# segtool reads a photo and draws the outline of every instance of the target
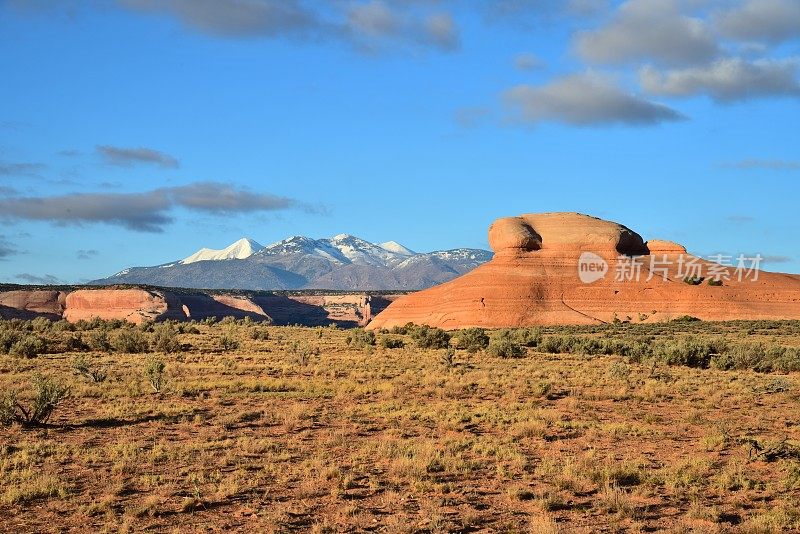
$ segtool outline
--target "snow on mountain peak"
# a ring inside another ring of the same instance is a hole
[[[202,248],[195,253],[179,262],[183,264],[188,264],[202,261],[236,259],[244,259],[263,249],[264,247],[252,239],[246,238],[242,238],[223,249],[216,249]]]
[[[388,241],[383,243],[379,244],[380,247],[388,251],[398,254],[406,256],[411,256],[416,254],[415,252],[408,248],[395,241]]]

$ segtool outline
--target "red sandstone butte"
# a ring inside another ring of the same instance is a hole
[[[181,319],[185,318],[180,302],[172,293],[139,289],[86,289],[71,292],[66,297],[66,304],[63,316],[66,320],[73,322],[83,319],[88,320],[95,317],[103,319],[119,319],[138,324],[147,320],[170,319]]]
[[[543,213],[501,218],[489,227],[489,242],[496,255],[493,259],[461,277],[435,287],[398,298],[368,324],[369,329],[389,328],[411,322],[449,329],[472,327],[490,328],[561,324],[598,324],[621,320],[654,322],[665,321],[688,315],[707,320],[760,319],[800,319],[800,276],[760,271],[756,281],[752,273],[742,272],[742,281],[734,267],[721,268],[723,286],[710,286],[706,280],[698,285],[690,285],[684,281],[689,263],[693,261],[701,265],[703,276],[717,265],[691,255],[680,244],[659,240],[643,241],[640,235],[622,225],[577,213]],[[584,275],[600,275],[603,260],[608,266],[603,277],[589,283],[579,277],[579,264],[584,266]],[[642,267],[638,280],[631,272],[632,258]],[[580,262],[582,255],[590,261]]]

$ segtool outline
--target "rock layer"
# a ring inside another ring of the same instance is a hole
[[[254,320],[280,325],[293,325],[322,326],[332,324],[343,326],[364,326],[374,314],[383,309],[396,297],[392,295],[346,294],[286,294],[247,292],[233,294],[125,287],[127,288],[98,288],[69,291],[41,290],[15,290],[0,292],[0,318],[7,319],[14,318],[31,319],[41,315],[54,320],[63,318],[71,322],[96,318],[125,320],[137,324],[144,321],[205,319],[211,317],[223,318],[229,316],[239,319],[248,317]]]
[[[15,318],[30,319],[40,315],[52,319],[61,318],[65,308],[65,300],[66,294],[60,291],[47,290],[43,291],[30,291],[19,290],[15,291],[8,291],[0,293],[0,318],[7,319]]]
[[[547,213],[500,219],[489,228],[489,241],[496,255],[491,261],[458,278],[435,287],[399,298],[373,320],[367,328],[375,329],[403,325],[410,322],[448,329],[471,327],[489,328],[555,324],[586,324],[610,322],[615,320],[646,321],[665,321],[687,315],[707,320],[756,319],[800,319],[800,280],[797,276],[760,271],[757,277],[731,267],[724,268],[688,254],[682,246],[668,241],[652,240],[645,244],[638,234],[619,224],[576,213]],[[719,273],[722,286],[712,286],[705,282],[693,286],[683,280],[691,277],[690,265],[699,265],[702,273]]]

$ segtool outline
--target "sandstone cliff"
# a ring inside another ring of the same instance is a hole
[[[57,291],[53,290],[20,290],[0,291],[0,318],[7,319],[14,318],[31,319],[41,315],[54,320],[63,318],[72,322],[94,318],[125,320],[137,324],[147,320],[200,320],[210,317],[222,318],[228,316],[240,319],[245,317],[278,325],[293,325],[322,326],[330,324],[345,326],[363,326],[372,318],[372,314],[385,308],[394,297],[390,295],[348,294],[285,294],[252,292],[226,293],[145,288],[117,287]]]
[[[682,246],[668,241],[652,240],[646,243],[638,234],[619,224],[576,213],[546,213],[499,219],[489,228],[489,242],[496,255],[491,261],[456,279],[432,288],[399,298],[373,320],[367,328],[387,328],[412,322],[450,329],[469,327],[509,327],[552,324],[585,324],[611,322],[615,320],[664,321],[687,315],[707,320],[754,319],[800,319],[800,280],[797,276],[764,272],[739,280],[739,273],[733,267],[723,268],[687,254]],[[707,280],[693,285],[683,280],[692,277],[688,264],[701,265],[703,273],[713,272],[721,274],[722,286],[710,286]],[[586,280],[581,279],[580,265],[597,270],[584,272]]]

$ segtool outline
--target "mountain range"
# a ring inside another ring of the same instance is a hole
[[[314,239],[302,236],[293,236],[265,247],[251,239],[243,238],[221,250],[204,248],[183,259],[151,267],[131,267],[106,278],[89,282],[94,285],[129,284],[144,284],[168,287],[215,289],[284,290],[299,289],[370,290],[410,290],[423,289],[447,281],[467,272],[492,258],[492,253],[486,250],[463,248],[425,253],[418,253],[394,241],[377,244],[346,234],[340,234],[328,239]]]

